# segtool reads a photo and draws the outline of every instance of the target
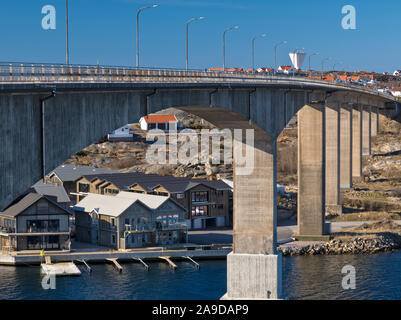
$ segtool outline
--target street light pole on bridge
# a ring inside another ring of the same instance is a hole
[[[260,34],[262,35],[258,35],[252,38],[252,71],[253,73],[255,69],[254,68],[254,41],[258,38],[260,37],[263,38],[267,36],[267,34]]]
[[[235,27],[228,28],[224,30],[223,35],[223,73],[225,70],[225,35],[228,31],[235,30],[239,29],[239,26],[233,26]]]
[[[284,41],[280,42],[276,44],[275,43],[274,50],[274,74],[276,74],[277,68],[277,47],[284,44],[287,44],[287,41]]]
[[[308,61],[309,59],[308,64],[308,70],[311,74],[311,57],[314,56],[319,55],[319,53],[313,53],[309,55],[309,57]]]
[[[66,64],[69,65],[69,21],[68,4],[68,0],[66,0]]]
[[[186,70],[188,71],[189,62],[188,45],[188,27],[191,22],[196,21],[203,20],[206,18],[204,17],[201,17],[197,18],[193,18],[189,20],[186,24]]]
[[[326,58],[322,60],[322,74],[321,77],[323,81],[324,75],[324,62],[332,59],[331,58],[331,57],[327,58]]]
[[[137,13],[137,24],[136,41],[136,68],[139,68],[139,16],[140,12],[144,10],[144,9],[153,8],[159,7],[159,5],[153,5],[151,6],[147,6],[139,9]]]

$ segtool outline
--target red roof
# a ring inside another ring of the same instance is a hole
[[[178,121],[174,115],[148,115],[150,116],[145,116],[144,119],[147,123],[163,123],[174,122],[178,122]]]

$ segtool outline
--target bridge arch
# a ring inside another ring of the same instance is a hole
[[[317,133],[318,140],[310,140],[309,144],[318,141],[316,157],[304,166],[305,180],[312,176],[305,188],[309,193],[316,190],[308,188],[320,179],[320,194],[310,203],[324,206],[323,184],[324,168],[325,109],[328,95],[326,90],[267,88],[262,87],[248,88],[232,88],[228,86],[213,86],[160,89],[152,87],[134,88],[74,88],[67,85],[58,89],[56,96],[44,101],[44,122],[41,117],[42,99],[50,94],[51,88],[31,88],[13,92],[5,92],[0,95],[0,106],[2,113],[2,125],[0,129],[2,144],[7,151],[0,159],[0,166],[4,172],[0,178],[0,186],[2,191],[0,204],[2,208],[41,178],[43,165],[47,173],[74,154],[114,129],[136,121],[142,116],[172,107],[178,108],[196,115],[221,128],[255,129],[255,161],[252,176],[235,176],[234,205],[234,253],[228,257],[228,297],[239,298],[280,298],[281,270],[281,259],[276,253],[276,175],[277,155],[276,139],[294,115],[306,106],[307,116],[313,118],[315,127],[310,127],[303,144],[308,145],[308,138]],[[365,97],[361,100],[358,96],[352,103],[378,106],[380,103]],[[42,129],[44,131],[45,158],[41,159],[42,143]],[[313,208],[320,216],[325,208]],[[236,141],[240,147],[244,148],[244,141]],[[244,274],[244,265],[250,266]],[[324,222],[324,218],[320,217],[318,223]],[[324,225],[317,232],[322,234]],[[308,129],[306,120],[303,129]],[[310,221],[313,226],[317,221]]]

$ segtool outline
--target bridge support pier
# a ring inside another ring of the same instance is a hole
[[[348,189],[352,187],[352,149],[353,151],[352,142],[352,107],[349,103],[345,103],[341,105],[340,116],[340,126],[341,130],[340,135],[340,188]]]
[[[371,113],[370,106],[365,105],[363,106],[362,115],[362,121],[363,125],[362,132],[362,154],[363,156],[367,156],[371,154]]]
[[[327,101],[325,108],[325,141],[324,141],[326,154],[325,175],[326,188],[325,195],[326,212],[334,214],[342,214],[342,209],[340,197],[340,103],[336,101],[331,102]]]
[[[362,176],[362,106],[358,105],[354,105],[352,112],[352,151],[353,149],[352,156],[352,177],[356,180],[360,180]]]
[[[236,154],[236,149],[245,151],[246,145],[239,141],[234,140],[234,216],[233,251],[227,258],[227,294],[221,299],[280,299],[282,290],[281,286],[282,272],[281,263],[282,259],[281,254],[276,252],[276,217],[277,213],[276,200],[277,193],[276,180],[276,141],[265,134],[265,139],[255,138],[253,171],[247,173],[239,163]]]
[[[325,212],[325,138],[325,105],[321,103],[304,106],[298,113],[298,232],[294,237],[299,240],[328,240],[330,235],[326,235]]]
[[[378,108],[376,107],[371,107],[371,135],[372,137],[376,137],[378,132],[378,121],[379,117],[378,112]]]

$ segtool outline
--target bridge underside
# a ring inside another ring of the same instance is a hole
[[[361,178],[362,154],[369,154],[371,137],[379,131],[379,113],[387,115],[384,101],[358,95],[312,91],[275,89],[269,88],[205,89],[153,89],[109,91],[59,89],[56,96],[44,102],[44,121],[41,121],[41,99],[50,92],[31,90],[0,94],[0,104],[1,116],[0,137],[4,150],[0,157],[0,209],[4,208],[33,184],[42,178],[42,170],[48,173],[74,154],[118,127],[137,121],[141,116],[171,107],[175,107],[197,115],[220,128],[237,129],[255,129],[254,146],[246,144],[245,137],[234,139],[234,240],[233,253],[228,256],[228,286],[227,298],[277,299],[281,297],[281,256],[276,253],[276,167],[277,161],[276,140],[289,121],[298,113],[298,184],[298,231],[295,236],[300,239],[326,239],[328,235],[325,220],[326,209],[341,212],[340,187],[351,187],[353,178]],[[247,148],[254,153],[251,171],[238,161],[241,155],[238,150],[245,152]],[[44,133],[45,158],[43,158],[42,129]]]

